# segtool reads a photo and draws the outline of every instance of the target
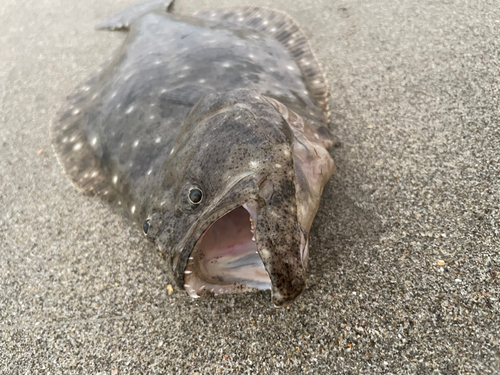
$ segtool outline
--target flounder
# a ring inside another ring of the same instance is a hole
[[[62,165],[72,181],[82,192],[99,195],[114,205],[121,206],[139,226],[171,268],[171,277],[193,297],[208,293],[218,294],[271,289],[274,306],[285,306],[291,303],[305,288],[308,257],[308,234],[319,205],[323,188],[335,168],[327,149],[332,143],[328,125],[329,112],[327,83],[304,35],[290,17],[277,11],[254,7],[246,7],[194,13],[191,17],[169,13],[170,1],[150,1],[126,9],[101,24],[99,28],[128,30],[127,39],[114,57],[76,91],[51,126],[54,148]]]

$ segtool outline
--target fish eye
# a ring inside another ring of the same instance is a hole
[[[143,230],[145,235],[147,235],[150,228],[150,219],[147,219],[143,224]]]
[[[194,187],[189,190],[188,196],[190,203],[197,205],[200,204],[203,198],[203,192],[198,187]]]

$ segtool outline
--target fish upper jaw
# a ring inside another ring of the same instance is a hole
[[[301,227],[293,216],[283,215],[277,212],[270,206],[266,206],[261,208],[257,216],[255,236],[259,254],[271,279],[271,283],[272,301],[276,307],[285,307],[289,305],[299,296],[306,286],[306,271],[305,264],[301,255],[301,249],[305,248],[306,237],[302,235]]]

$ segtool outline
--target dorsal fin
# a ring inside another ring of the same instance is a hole
[[[286,14],[275,10],[257,7],[237,7],[233,8],[223,9],[212,11],[200,11],[193,13],[196,17],[212,21],[218,21],[222,23],[226,23],[257,31],[271,36],[278,40],[288,51],[300,69],[312,98],[324,112],[328,123],[330,118],[328,99],[329,94],[327,81],[324,76],[321,68],[314,55],[306,38],[294,20]]]

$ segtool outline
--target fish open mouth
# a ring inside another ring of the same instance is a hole
[[[229,212],[212,223],[199,238],[191,254],[185,270],[185,288],[191,297],[197,297],[205,291],[216,294],[235,293],[253,290],[262,290],[271,289],[271,281],[259,254],[255,238],[255,223],[257,215],[257,205],[256,201],[251,201]]]

